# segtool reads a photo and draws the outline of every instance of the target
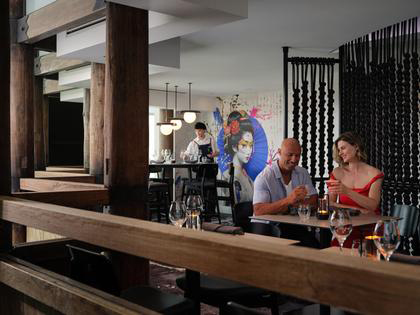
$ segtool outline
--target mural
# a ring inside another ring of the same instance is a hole
[[[219,103],[215,111],[210,113],[202,113],[201,117],[209,132],[216,140],[218,149],[220,153],[218,160],[219,168],[223,178],[229,179],[228,170],[230,161],[235,164],[235,190],[237,202],[252,201],[253,193],[253,183],[256,177],[265,167],[277,159],[277,150],[282,140],[282,119],[283,112],[281,102],[281,92],[275,91],[244,94],[224,97],[218,97]]]
[[[231,112],[223,126],[220,130],[217,139],[217,143],[220,153],[218,162],[221,172],[227,175],[229,167],[229,163],[233,163],[235,170],[234,175],[235,195],[237,202],[252,201],[253,195],[253,182],[258,174],[265,168],[268,154],[268,150],[267,139],[264,130],[258,121],[254,117],[250,117],[244,110]]]

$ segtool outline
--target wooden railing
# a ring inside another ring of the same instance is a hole
[[[1,212],[0,219],[38,228],[117,251],[177,266],[183,267],[293,296],[366,314],[418,314],[420,310],[420,269],[414,266],[374,261],[322,252],[317,250],[299,247],[276,245],[261,238],[252,238],[176,228],[172,226],[112,215],[92,212],[9,197],[0,197]]]

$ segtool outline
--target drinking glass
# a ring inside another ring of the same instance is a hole
[[[182,227],[185,222],[186,222],[187,218],[187,212],[185,203],[182,201],[173,201],[171,204],[169,211],[169,218],[173,225],[177,226],[178,227]]]
[[[200,218],[201,212],[203,208],[203,203],[202,199],[200,195],[190,195],[187,199],[187,212],[188,216],[187,221],[187,228],[195,229],[197,230],[201,230],[201,220]]]
[[[299,205],[297,211],[301,222],[306,222],[309,220],[311,213],[310,205],[308,204],[303,203]]]
[[[171,154],[171,150],[169,149],[165,149],[164,152],[164,159],[166,162],[170,161]]]
[[[401,240],[400,233],[398,226],[397,220],[393,219],[387,220],[379,220],[376,224],[374,231],[374,236],[377,236],[374,240],[376,246],[386,261],[389,261],[390,257],[399,245]]]
[[[352,230],[352,224],[350,216],[348,211],[344,209],[335,209],[332,213],[329,219],[330,229],[333,235],[333,239],[336,238],[340,246],[340,251],[342,251],[342,248],[345,241],[350,234]]]

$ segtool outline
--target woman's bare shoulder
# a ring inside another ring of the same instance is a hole
[[[364,167],[364,172],[370,176],[371,177],[377,176],[378,175],[384,172],[376,168],[375,167],[368,164],[365,164]]]

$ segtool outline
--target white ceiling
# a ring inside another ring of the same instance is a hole
[[[291,46],[290,56],[326,56],[337,57],[337,54],[328,54],[344,43],[378,29],[415,16],[420,16],[420,0],[249,0],[248,19],[233,22],[181,37],[181,69],[150,76],[150,88],[163,89],[165,81],[179,85],[181,90],[186,90],[188,82],[193,82],[193,93],[209,95],[223,95],[280,89],[282,85],[282,46]]]

